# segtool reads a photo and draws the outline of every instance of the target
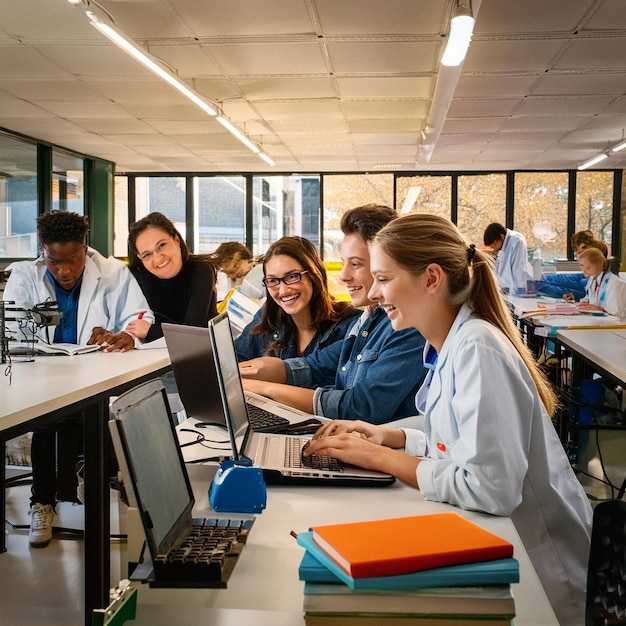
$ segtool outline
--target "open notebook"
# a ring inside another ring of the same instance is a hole
[[[235,459],[246,458],[263,469],[265,479],[267,483],[298,482],[308,484],[382,486],[392,484],[395,479],[390,475],[367,470],[352,466],[344,466],[329,457],[318,457],[311,461],[320,464],[314,467],[307,467],[310,457],[305,460],[301,454],[302,448],[310,438],[283,434],[257,432],[252,429],[248,415],[228,314],[224,313],[209,321],[213,350],[233,453]],[[267,399],[268,404],[274,402]]]
[[[164,387],[159,379],[139,385],[111,402],[109,427],[130,506],[136,507],[140,515],[151,560],[138,567],[133,578],[150,580],[151,586],[168,587],[224,587],[234,568],[254,521],[250,516],[226,518],[217,515],[213,518],[192,518],[192,511],[195,501],[171,416]]]

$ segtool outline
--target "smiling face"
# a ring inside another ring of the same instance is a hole
[[[358,234],[352,233],[344,236],[341,246],[341,256],[343,264],[339,279],[346,284],[353,306],[358,307],[364,307],[375,303],[367,296],[373,283],[373,279],[370,269],[370,254],[367,243]]]
[[[178,239],[170,236],[166,231],[155,227],[149,227],[142,231],[136,238],[135,244],[137,252],[137,256],[147,270],[159,278],[166,279],[175,277],[181,270],[183,265],[181,249]]]
[[[87,246],[79,242],[71,241],[69,242],[60,242],[43,244],[40,249],[45,261],[46,266],[52,275],[54,279],[65,291],[69,291],[76,285],[82,274],[85,266]]]
[[[413,327],[419,328],[424,299],[420,298],[420,289],[424,287],[427,279],[426,274],[416,276],[400,266],[375,243],[370,249],[371,259],[371,269],[374,279],[374,283],[370,292],[370,298],[378,300],[380,306],[386,311],[395,331]]]
[[[293,317],[303,316],[310,317],[310,304],[313,294],[313,285],[307,273],[302,273],[300,281],[286,284],[282,281],[275,287],[268,287],[267,290],[270,297],[289,315]],[[305,272],[305,269],[300,262],[288,255],[275,255],[266,260],[264,268],[265,278],[282,278],[290,274]]]

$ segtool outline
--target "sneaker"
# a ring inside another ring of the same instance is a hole
[[[55,515],[54,508],[50,505],[44,505],[37,503],[32,505],[30,512],[31,519],[29,537],[29,542],[32,547],[44,547],[48,545],[52,538],[52,521]]]

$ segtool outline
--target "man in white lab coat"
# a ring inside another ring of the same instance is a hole
[[[37,221],[41,256],[35,260],[14,263],[2,298],[28,310],[44,302],[55,302],[63,315],[56,326],[40,326],[36,332],[39,341],[80,344],[99,344],[107,352],[132,350],[139,341],[124,331],[130,321],[139,317],[154,322],[154,316],[139,286],[126,266],[115,258],[106,258],[85,244],[90,224],[84,216],[64,211],[51,211],[40,216]],[[76,500],[76,462],[82,448],[82,416],[75,416],[33,434],[31,454],[33,475],[29,543],[36,548],[46,546],[52,538],[52,524],[57,500]],[[12,328],[25,340],[28,330]]]
[[[509,229],[498,223],[491,223],[486,228],[483,235],[484,245],[496,254],[495,271],[501,288],[508,291],[511,295],[515,295],[521,291],[526,293],[527,287],[527,281],[533,279],[532,268],[528,260],[527,242],[522,234],[516,231]]]

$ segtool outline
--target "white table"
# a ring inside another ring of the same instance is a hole
[[[558,342],[569,349],[577,356],[583,359],[594,369],[604,375],[608,375],[621,385],[626,385],[626,330],[618,329],[575,329],[559,330],[556,335]]]
[[[137,624],[155,626],[168,623],[164,615],[178,615],[176,623],[182,625],[204,623],[229,624],[228,617],[238,611],[275,612],[280,624],[302,626],[303,582],[298,580],[298,567],[304,551],[289,533],[305,531],[312,525],[365,520],[395,516],[406,516],[454,510],[511,542],[514,546],[514,555],[520,563],[520,583],[512,585],[516,608],[515,626],[550,626],[558,623],[538,578],[510,518],[464,511],[450,505],[425,501],[419,491],[398,481],[393,486],[380,488],[289,486],[267,486],[267,509],[257,517],[245,548],[228,583],[228,589],[152,589],[145,585],[139,585]],[[216,466],[186,464],[197,500],[195,510],[199,516],[209,516],[208,488]],[[206,456],[208,451],[200,446],[183,447],[185,458],[189,460],[201,455]],[[195,439],[191,433],[181,433],[181,440],[188,441]],[[245,624],[264,624],[250,613],[251,617]],[[203,433],[208,436],[212,429],[203,429]]]
[[[109,487],[106,472],[110,446],[107,426],[109,396],[117,395],[143,381],[157,376],[171,369],[167,349],[134,350],[127,353],[110,353],[96,352],[72,357],[64,356],[38,356],[31,362],[14,360],[11,366],[11,377],[0,375],[0,441],[3,447],[7,440],[36,428],[52,423],[61,417],[84,410],[85,417],[85,607],[85,623],[90,625],[92,609],[105,607],[108,603],[110,568],[109,527]],[[5,499],[4,476],[3,470],[0,498],[1,515],[4,523]],[[0,551],[6,551],[4,530],[0,539]]]

